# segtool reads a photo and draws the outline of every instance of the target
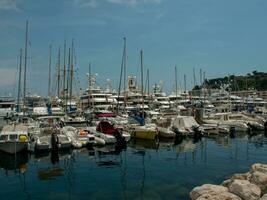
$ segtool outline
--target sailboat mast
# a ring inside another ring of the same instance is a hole
[[[124,42],[124,46],[123,57],[123,62],[124,78],[124,109],[125,111],[126,103],[126,67],[127,61],[126,46],[126,37],[123,38]]]
[[[70,79],[70,99],[72,99],[73,82],[74,70],[74,44],[72,39],[72,43],[71,58],[71,64]]]
[[[66,39],[64,42],[64,48],[63,63],[63,97],[65,100],[66,93],[65,88],[66,90]]]
[[[50,44],[49,49],[49,59],[48,74],[48,97],[51,97],[51,59],[52,47]]]
[[[23,95],[23,104],[24,110],[23,115],[25,115],[26,103],[26,82],[27,66],[27,56],[28,40],[28,19],[26,22],[26,28],[25,43],[25,51],[24,66],[24,80]]]
[[[19,71],[19,76],[18,89],[17,104],[17,111],[20,112],[20,103],[21,89],[21,79],[22,65],[22,47],[20,50],[20,56]]]
[[[60,72],[61,68],[60,63],[61,56],[60,53],[61,49],[59,46],[58,57],[58,69],[57,84],[57,95],[59,99],[60,97],[60,80],[61,76],[60,78],[61,74]]]
[[[122,78],[124,66],[124,62],[125,56],[124,57],[125,53],[125,39],[124,41],[124,45],[122,58],[121,65],[120,75],[119,84],[118,92],[118,96],[117,100],[118,98],[117,105],[117,115],[119,111],[119,103],[121,90]],[[125,94],[124,95],[124,103],[125,101]],[[125,91],[123,92],[125,93]]]
[[[148,83],[147,87],[148,95],[150,95],[150,89],[149,88],[150,82],[149,77],[150,79],[149,70],[148,68],[147,71],[147,77]]]
[[[178,91],[177,78],[177,68],[175,65],[175,88],[176,102],[177,100],[178,95]]]
[[[186,85],[186,75],[184,73],[184,90],[186,94],[186,88],[187,90]]]
[[[193,68],[193,80],[194,88],[196,85],[196,81],[195,68]]]
[[[140,51],[141,66],[141,85],[142,99],[142,115],[144,118],[144,95],[143,80],[143,50]]]
[[[67,77],[67,83],[66,88],[67,86],[66,91],[66,100],[65,104],[66,108],[65,107],[66,111],[68,106],[69,92],[69,86],[70,82],[69,84],[70,80],[69,81],[70,77],[70,64],[71,66],[70,61],[71,63],[70,58],[70,51],[71,51],[69,47],[68,54],[68,68],[67,72],[68,70]]]
[[[89,62],[89,69],[88,73],[89,71],[88,78],[88,108],[90,108],[90,104],[91,92],[91,62]]]

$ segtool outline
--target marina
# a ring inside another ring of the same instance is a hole
[[[267,83],[266,60],[266,1],[230,0],[221,1],[133,0],[70,0],[48,1],[0,0],[0,155],[0,198],[7,200],[76,200],[85,199],[106,200],[267,200]]]

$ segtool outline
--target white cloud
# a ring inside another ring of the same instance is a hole
[[[75,1],[73,2],[82,7],[95,7],[102,3],[108,3],[121,5],[134,6],[140,4],[158,4],[162,2],[162,0],[73,0]]]
[[[14,10],[19,11],[19,9],[17,5],[18,2],[15,0],[0,0],[0,10]]]
[[[96,7],[97,5],[97,4],[96,0],[74,0],[74,3],[82,7]]]

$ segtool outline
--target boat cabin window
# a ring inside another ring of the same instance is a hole
[[[1,135],[0,137],[0,141],[3,141],[8,139],[8,135]]]
[[[221,116],[217,115],[215,116],[214,117],[215,120],[220,120],[221,118]]]
[[[9,136],[9,139],[12,140],[16,140],[18,137],[18,135],[14,134],[13,134]]]

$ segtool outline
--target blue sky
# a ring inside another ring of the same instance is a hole
[[[135,75],[140,72],[139,50],[143,48],[145,68],[150,68],[151,84],[160,80],[164,80],[164,87],[168,92],[174,87],[174,66],[177,65],[179,81],[183,85],[183,74],[187,75],[188,85],[192,87],[193,77],[193,68],[195,68],[198,83],[200,67],[206,72],[208,78],[224,76],[228,74],[245,74],[254,70],[266,72],[267,58],[267,1],[263,0],[50,0],[45,1],[23,0],[0,0],[0,87],[1,93],[8,92],[14,93],[17,82],[16,78],[18,66],[19,49],[24,46],[25,30],[25,20],[29,19],[29,37],[30,41],[28,65],[28,90],[42,94],[47,94],[48,54],[50,43],[53,47],[52,67],[55,67],[58,46],[63,46],[66,39],[69,46],[72,38],[74,38],[76,50],[76,65],[79,69],[79,77],[80,83],[76,85],[85,88],[86,84],[86,74],[90,60],[92,64],[93,73],[98,73],[98,83],[104,87],[106,78],[111,79],[115,88],[118,82],[123,45],[123,37],[127,37],[128,65],[127,73]]]

